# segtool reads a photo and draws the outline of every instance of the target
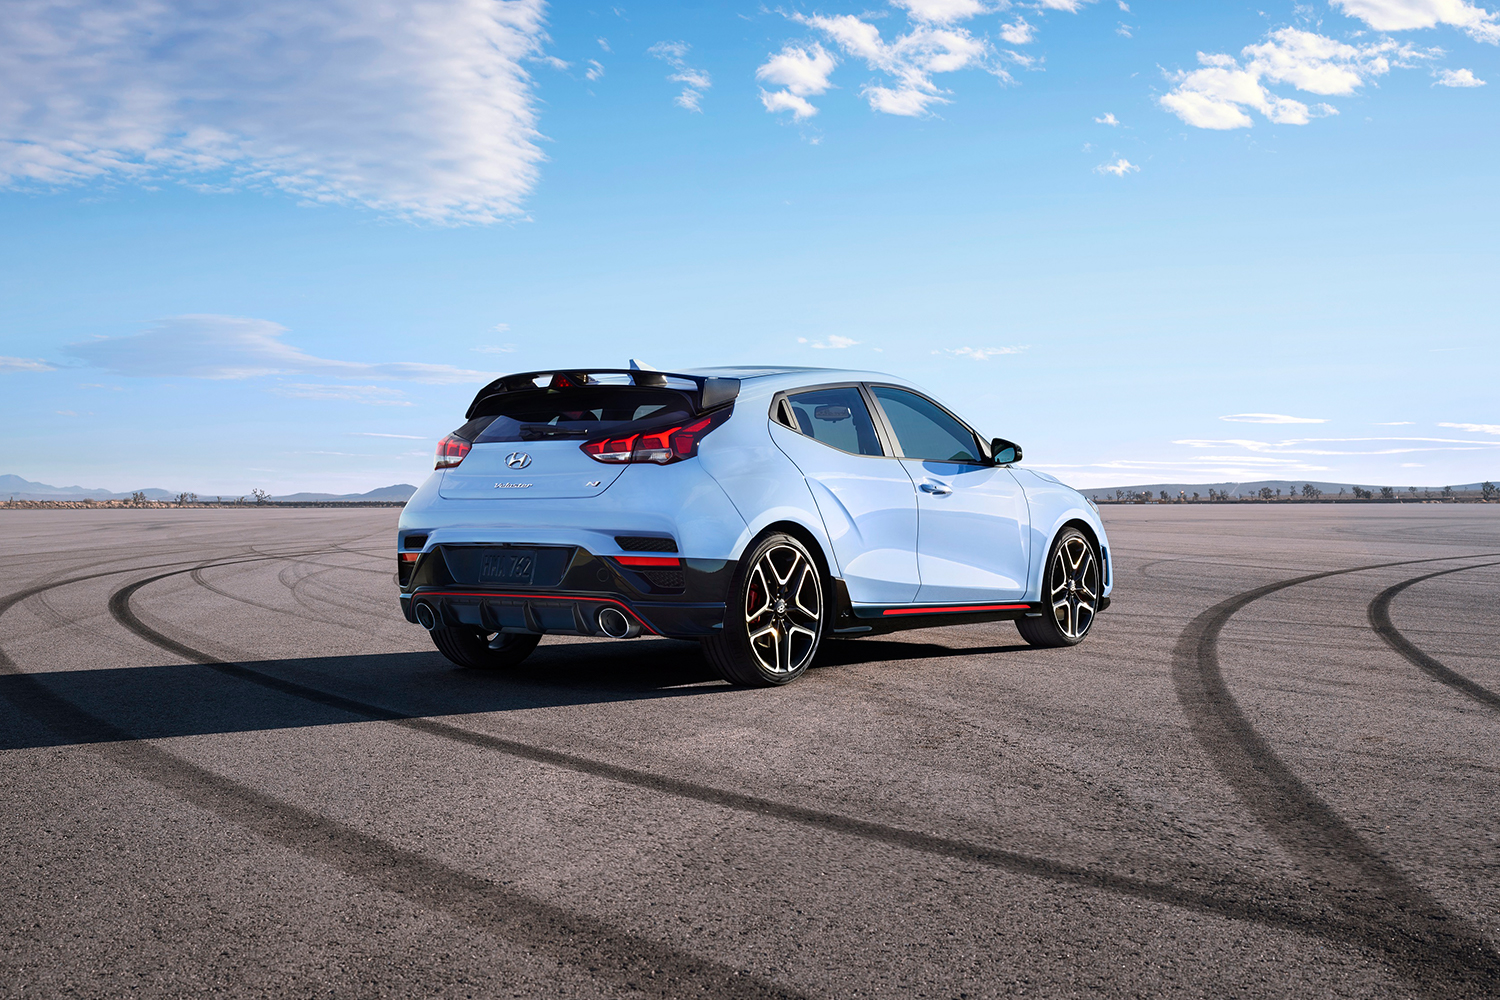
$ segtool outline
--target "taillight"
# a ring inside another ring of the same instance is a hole
[[[470,442],[451,433],[439,441],[436,451],[435,469],[441,470],[458,466],[469,452],[472,446]]]
[[[596,461],[606,463],[645,463],[668,464],[695,456],[700,439],[723,422],[730,413],[727,409],[689,423],[622,437],[604,437],[585,442],[579,448]]]

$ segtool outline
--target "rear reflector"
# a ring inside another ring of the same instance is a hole
[[[399,552],[398,554],[400,562],[415,563],[418,559],[421,553],[417,552]]]
[[[614,556],[614,561],[625,566],[661,568],[666,567],[677,567],[681,565],[680,559],[673,557],[647,556]]]

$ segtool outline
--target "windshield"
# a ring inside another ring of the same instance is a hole
[[[486,400],[486,408],[497,412],[475,439],[474,444],[559,439],[582,439],[618,431],[631,432],[642,428],[691,419],[693,411],[685,395],[675,390],[633,387],[602,386],[559,390],[528,391]]]

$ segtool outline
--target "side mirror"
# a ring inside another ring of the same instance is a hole
[[[1008,465],[1022,461],[1022,449],[1020,445],[1005,439],[997,438],[991,442],[992,461],[994,465]]]

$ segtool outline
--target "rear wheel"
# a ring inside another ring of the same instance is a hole
[[[540,635],[505,633],[485,633],[459,628],[439,627],[429,632],[438,650],[449,660],[462,667],[484,670],[504,670],[518,665],[535,649],[541,639]]]
[[[1092,625],[1101,593],[1099,563],[1092,545],[1084,534],[1075,528],[1066,528],[1057,536],[1045,567],[1042,585],[1042,616],[1017,619],[1016,625],[1023,639],[1031,645],[1041,647],[1062,647],[1075,645],[1083,641]]]
[[[754,546],[741,562],[731,586],[721,633],[702,640],[707,657],[725,680],[740,686],[774,686],[788,683],[802,674],[813,660],[824,633],[827,617],[822,575],[816,561],[800,541],[786,534],[771,534]]]

